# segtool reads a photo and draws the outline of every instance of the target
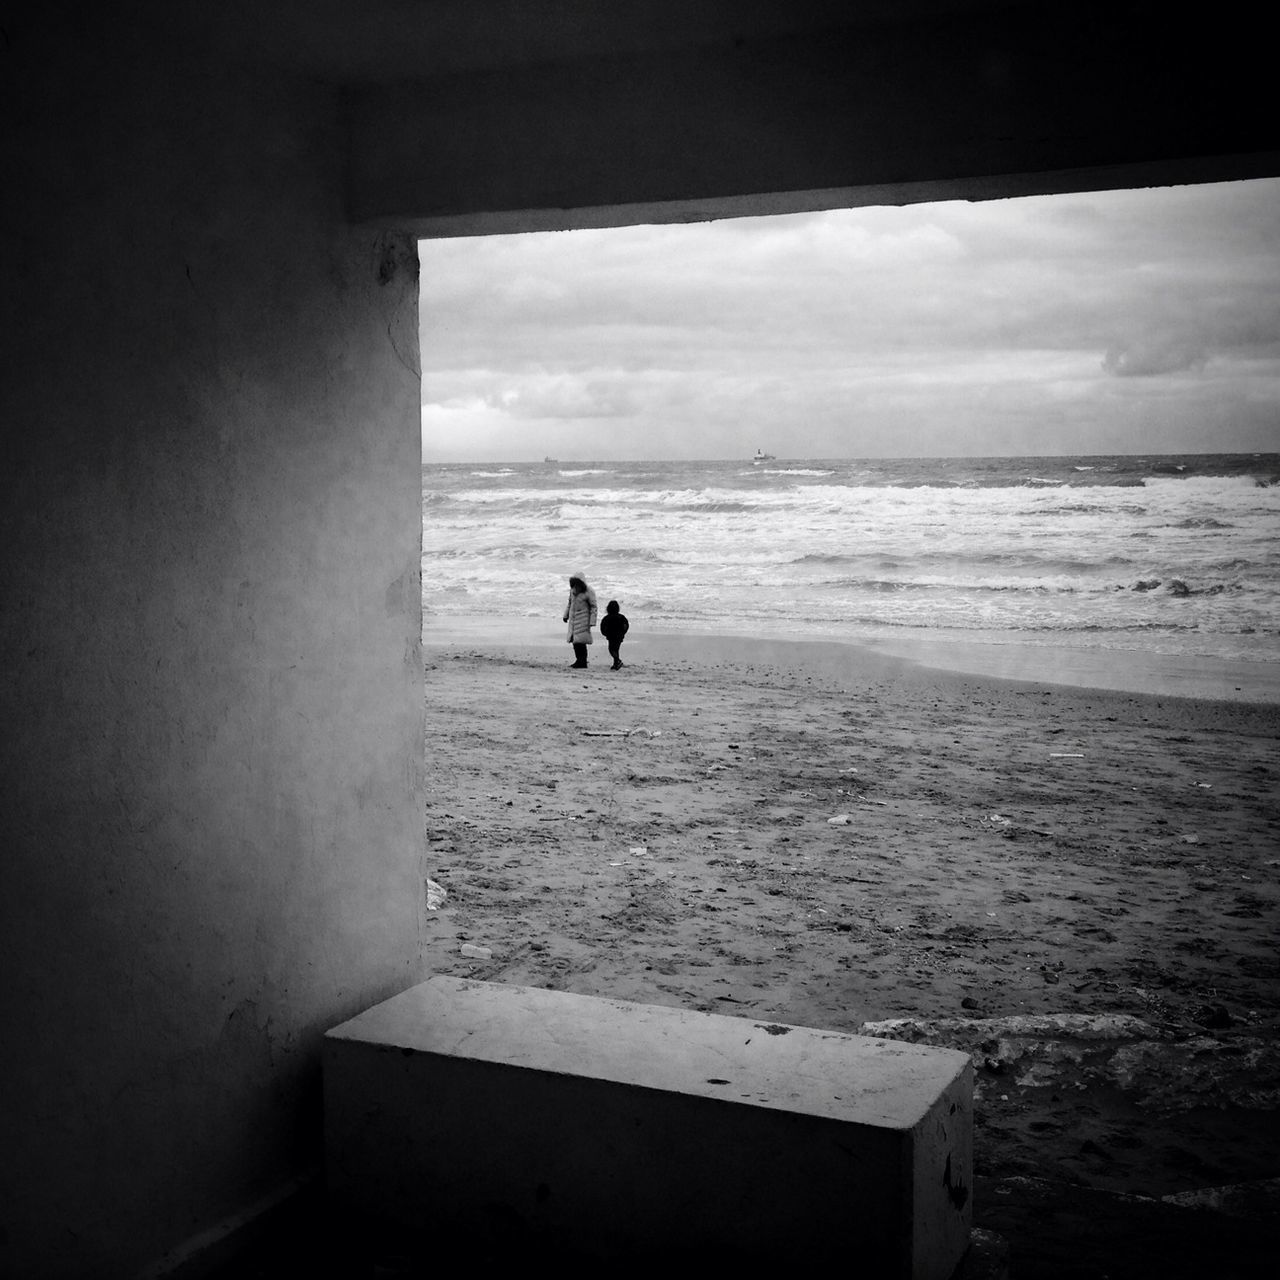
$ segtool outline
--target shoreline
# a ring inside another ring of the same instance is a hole
[[[1233,660],[1200,655],[1173,655],[1124,650],[958,640],[936,634],[908,637],[840,639],[799,633],[783,638],[760,633],[716,633],[693,630],[636,631],[634,626],[624,646],[624,659],[710,653],[786,663],[787,653],[802,643],[811,656],[826,650],[824,665],[845,663],[852,673],[878,661],[979,678],[1108,692],[1280,706],[1280,662]],[[454,619],[437,617],[423,620],[423,645],[428,649],[465,645],[567,650],[559,623],[527,618]],[[598,635],[593,649],[606,656],[604,641]]]

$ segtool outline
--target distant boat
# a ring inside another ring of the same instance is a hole
[[[763,462],[776,460],[775,455],[765,453],[758,448],[752,461],[755,466]]]
[[[557,465],[559,460],[548,456],[544,456],[544,464],[549,465]]]

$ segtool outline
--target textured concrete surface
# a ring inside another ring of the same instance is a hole
[[[4,873],[0,927],[6,1015],[23,1040],[1,1067],[0,1270],[28,1276],[124,1276],[271,1196],[317,1155],[321,1028],[417,978],[423,799],[418,352],[414,231],[456,234],[773,212],[857,203],[1251,177],[1280,171],[1270,45],[1240,38],[1253,20],[1152,26],[1146,5],[1007,5],[787,3],[693,6],[674,0],[586,8],[572,0],[406,6],[399,0],[232,0],[226,5],[155,0],[120,8],[51,1],[9,5],[3,24],[0,240],[4,250],[0,597]]]
[[[331,1030],[325,1042],[326,1159],[330,1193],[346,1209],[407,1225],[474,1224],[477,1214],[496,1212],[528,1231],[602,1253],[667,1250],[838,1259],[855,1251],[892,1275],[949,1277],[968,1243],[971,1215],[971,1069],[965,1055],[813,1029],[437,976]]]
[[[0,1273],[27,1276],[123,1276],[281,1186],[319,1152],[319,1038],[331,1022],[418,979],[424,678],[418,649],[420,517],[416,246],[410,238],[346,225],[341,210],[340,130],[331,94],[297,78],[216,65],[102,9],[103,31],[86,31],[77,24],[5,16],[3,108],[6,375],[0,381],[0,672],[3,878],[0,929],[6,1015],[21,1031],[21,1050],[3,1056]]]

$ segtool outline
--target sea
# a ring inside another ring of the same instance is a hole
[[[465,633],[472,624],[559,639],[569,574],[583,572],[603,605],[614,598],[631,621],[632,635],[689,632],[870,642],[907,636],[1280,662],[1280,453],[1253,454],[899,459],[798,459],[480,464],[424,464],[422,471],[424,628]]]

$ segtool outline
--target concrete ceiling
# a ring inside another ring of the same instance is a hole
[[[943,14],[1034,6],[1037,0],[212,0],[153,0],[155,17],[185,39],[197,40],[226,57],[250,58],[293,68],[334,83],[365,84],[565,60],[645,52],[788,35],[824,29],[906,23]]]

